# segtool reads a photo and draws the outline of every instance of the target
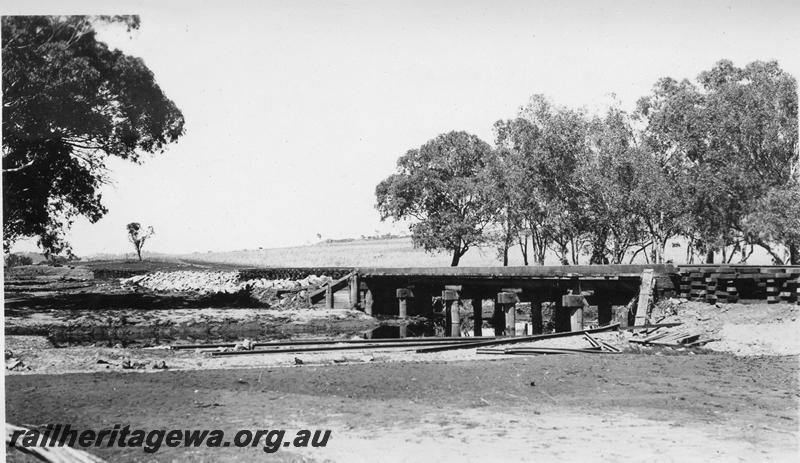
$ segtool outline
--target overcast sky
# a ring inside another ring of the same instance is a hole
[[[102,191],[109,213],[95,225],[78,220],[69,236],[77,255],[130,252],[124,228],[131,220],[154,226],[157,233],[147,247],[155,252],[180,252],[239,249],[304,244],[323,238],[355,237],[389,231],[404,232],[404,228],[381,222],[374,206],[376,184],[394,171],[396,158],[443,132],[464,129],[492,143],[494,121],[512,117],[532,94],[543,93],[559,104],[601,111],[614,95],[628,109],[661,77],[692,78],[724,57],[742,66],[751,61],[776,59],[791,74],[800,76],[800,2],[788,1],[428,1],[136,1],[96,2],[4,1],[4,13],[64,14],[71,13],[140,14],[142,27],[130,36],[120,29],[101,30],[100,38],[127,53],[142,57],[167,95],[180,107],[186,119],[186,135],[164,153],[147,158],[142,166],[110,161],[113,183]]]

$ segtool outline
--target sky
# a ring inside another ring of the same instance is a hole
[[[167,96],[184,112],[187,133],[163,153],[146,156],[142,166],[115,160],[108,163],[112,182],[101,191],[109,213],[94,225],[78,219],[68,236],[77,255],[130,252],[124,225],[134,221],[153,226],[156,234],[147,245],[149,251],[179,253],[265,248],[307,244],[322,239],[408,232],[404,224],[382,223],[375,207],[375,185],[394,172],[397,157],[446,131],[464,130],[492,143],[494,121],[513,117],[532,94],[544,94],[557,104],[600,112],[614,99],[630,110],[660,77],[693,78],[722,58],[741,66],[755,60],[777,60],[783,69],[800,77],[800,2],[792,1],[409,1],[253,1],[5,1],[3,14],[140,14],[142,27],[130,35],[120,28],[101,28],[98,38],[129,54],[143,58]],[[15,250],[33,250],[33,241],[19,242]]]

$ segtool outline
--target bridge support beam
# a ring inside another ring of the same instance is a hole
[[[365,293],[364,304],[364,310],[366,314],[372,316],[373,314],[373,295],[371,290],[367,289]]]
[[[352,308],[356,309],[360,308],[360,294],[359,277],[357,272],[355,272],[349,281],[350,304]]]
[[[569,312],[570,327],[570,331],[583,331],[583,309],[586,302],[585,297],[579,294],[577,295],[569,293],[562,297],[562,302],[563,310]]]
[[[482,326],[483,322],[482,315],[482,306],[483,300],[479,297],[474,297],[471,301],[472,306],[473,310],[473,336],[477,337],[482,336]]]
[[[531,301],[530,305],[531,309],[531,334],[541,334],[543,330],[542,313],[542,305],[541,301]]]
[[[332,287],[331,282],[326,283],[325,292],[325,307],[328,309],[333,309],[334,307],[334,302],[333,291]]]
[[[501,314],[503,313],[505,333],[506,336],[516,336],[516,302],[518,302],[518,298],[516,294],[512,292],[501,292],[497,294],[497,305]]]
[[[443,300],[449,334],[452,337],[460,337],[461,333],[461,322],[457,302],[459,298],[458,292],[454,290],[444,290],[442,293],[442,300]]]
[[[408,300],[414,296],[411,290],[407,288],[397,288],[396,291],[396,296],[398,300],[398,318],[402,319],[406,319],[408,316]]]

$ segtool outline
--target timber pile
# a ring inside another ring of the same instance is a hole
[[[520,355],[539,355],[562,354],[571,354],[586,353],[593,354],[616,353],[619,352],[605,351],[600,349],[594,348],[577,349],[573,348],[555,348],[533,347],[520,347],[516,348],[497,349],[487,348],[477,349],[478,354]]]
[[[459,349],[478,348],[556,338],[585,335],[594,349],[605,352],[614,352],[614,347],[588,336],[593,333],[619,329],[619,323],[602,327],[583,331],[546,334],[542,335],[498,338],[484,337],[479,338],[469,337],[433,337],[386,339],[322,340],[281,341],[262,343],[251,343],[245,348],[237,348],[236,343],[181,345],[172,346],[173,349],[183,349],[196,348],[215,357],[222,356],[260,355],[288,353],[304,353],[351,350],[369,350],[396,349],[409,350],[416,349],[417,353],[439,352]]]
[[[205,350],[200,352],[206,352],[215,357],[224,356],[259,355],[290,353],[309,353],[350,350],[366,350],[403,349],[408,350],[420,347],[460,344],[471,344],[475,342],[473,338],[459,338],[423,337],[421,338],[413,338],[350,340],[289,341],[264,343],[253,343],[250,350],[236,349],[235,345],[231,348],[226,344],[217,346],[216,350]],[[213,345],[202,345],[206,347],[213,347]]]
[[[457,344],[439,346],[424,348],[416,350],[417,353],[428,353],[470,348],[482,348],[496,345],[520,343],[580,335],[599,332],[618,330],[620,326],[619,322],[605,326],[581,331],[563,332],[528,336],[508,337],[485,341],[476,341]]]
[[[679,289],[679,296],[683,298],[710,303],[734,303],[741,299],[766,299],[769,304],[781,302],[789,303],[798,301],[798,282],[800,278],[800,266],[759,266],[737,265],[703,265],[701,266],[680,266],[679,271],[680,284]]]
[[[639,339],[632,339],[628,341],[630,343],[655,346],[679,348],[694,347],[698,347],[710,342],[717,340],[717,339],[708,338],[703,332],[678,328],[671,330],[657,328],[647,332],[646,337]]]
[[[594,354],[614,354],[621,353],[621,350],[603,341],[597,340],[588,333],[583,333],[583,339],[589,343],[591,347],[581,348],[547,347],[528,346],[524,347],[500,348],[479,348],[475,351],[479,354],[512,355],[541,355],[564,354],[577,354],[581,353]]]

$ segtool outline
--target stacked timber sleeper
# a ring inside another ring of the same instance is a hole
[[[684,329],[675,329],[671,330],[667,329],[660,330],[656,329],[644,332],[645,337],[641,339],[631,339],[628,343],[666,347],[680,348],[701,346],[717,339],[709,338],[703,333]]]
[[[794,266],[783,266],[705,265],[703,266],[681,266],[679,270],[680,286],[679,295],[684,298],[711,303],[733,303],[742,298],[749,299],[764,299],[771,304],[782,302],[786,303],[799,302],[798,293],[798,279],[800,279],[800,267]]]

